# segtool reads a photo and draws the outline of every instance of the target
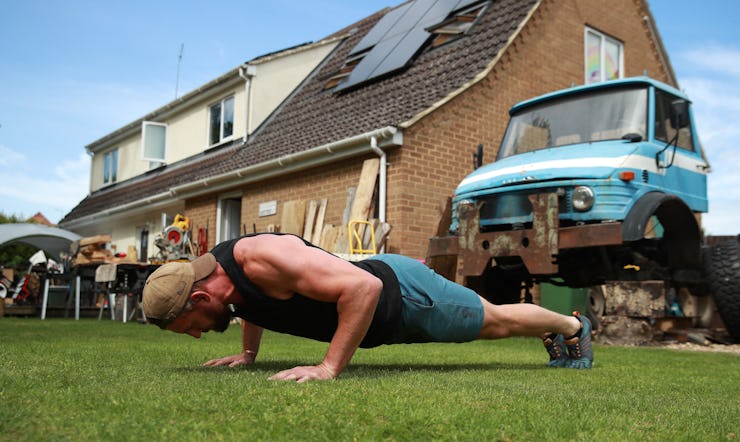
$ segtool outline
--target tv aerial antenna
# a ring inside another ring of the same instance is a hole
[[[178,57],[177,68],[177,72],[175,90],[175,99],[177,99],[178,95],[179,81],[180,71],[180,67],[183,54],[184,47],[184,43],[181,43],[181,45]]]

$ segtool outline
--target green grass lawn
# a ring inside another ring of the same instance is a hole
[[[740,356],[734,354],[687,352],[653,348],[596,347],[596,367],[583,371],[547,368],[545,351],[537,339],[514,339],[463,344],[398,345],[359,351],[338,381],[299,384],[266,380],[271,374],[294,365],[319,363],[327,344],[266,332],[257,366],[247,369],[211,368],[199,367],[205,360],[237,352],[240,348],[239,329],[233,326],[224,334],[206,334],[200,341],[135,323],[83,320],[1,318],[0,323],[0,440],[473,440],[727,440],[740,436]]]

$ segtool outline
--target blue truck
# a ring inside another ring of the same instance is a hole
[[[590,287],[609,281],[663,281],[674,289],[688,288],[696,296],[714,296],[720,314],[732,338],[740,340],[740,260],[737,239],[707,247],[700,224],[700,214],[708,211],[707,176],[711,168],[697,137],[690,99],[677,89],[648,77],[635,77],[564,89],[519,103],[510,110],[510,120],[495,161],[482,166],[482,148],[473,156],[479,158],[475,170],[458,184],[436,236],[429,241],[428,263],[437,271],[478,291],[481,295],[497,303],[517,302],[535,283],[548,282],[571,287]]]

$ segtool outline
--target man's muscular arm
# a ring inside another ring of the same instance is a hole
[[[336,378],[347,365],[369,329],[383,285],[378,278],[346,261],[317,248],[307,246],[299,238],[288,235],[283,236],[266,235],[247,238],[240,241],[235,248],[235,256],[251,279],[256,284],[268,295],[280,299],[287,299],[295,293],[320,301],[337,303],[338,325],[323,361],[319,365],[297,367],[279,372],[269,379],[305,381]]]

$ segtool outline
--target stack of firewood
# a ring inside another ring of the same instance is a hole
[[[72,244],[72,252],[74,256],[73,265],[97,263],[107,263],[115,261],[113,253],[105,246],[112,241],[111,235],[99,235],[80,239]]]
[[[282,206],[280,224],[269,224],[266,230],[295,234],[314,244],[334,253],[345,254],[350,252],[350,236],[348,228],[353,221],[353,227],[360,241],[355,241],[352,248],[356,249],[380,251],[387,241],[391,228],[390,224],[371,217],[374,210],[376,184],[379,172],[379,160],[375,158],[364,161],[358,185],[348,188],[347,200],[340,225],[335,226],[324,221],[327,209],[328,199],[286,201]],[[371,229],[366,226],[372,226],[375,240],[373,245]]]

